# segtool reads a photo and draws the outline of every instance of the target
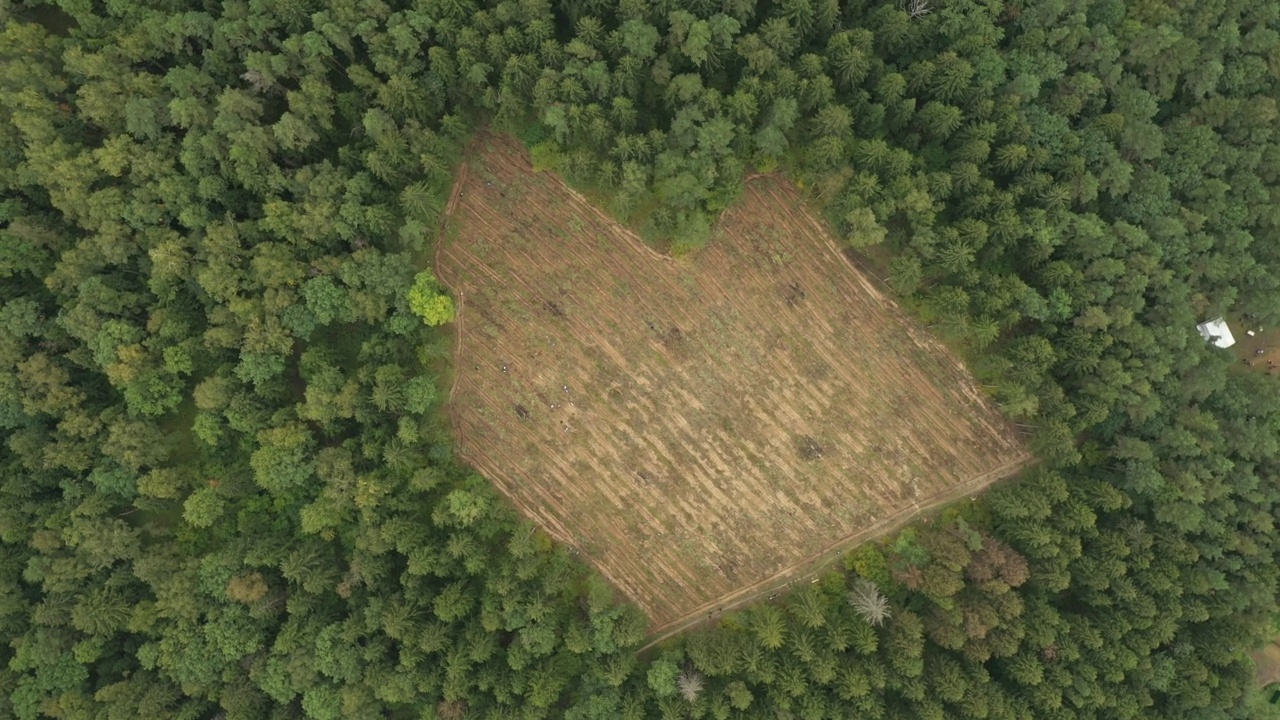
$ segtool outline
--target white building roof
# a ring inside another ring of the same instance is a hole
[[[1222,316],[1217,318],[1207,321],[1198,325],[1197,329],[1203,338],[1220,348],[1228,348],[1235,344],[1234,338],[1230,330]]]

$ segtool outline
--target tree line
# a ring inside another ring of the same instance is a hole
[[[1269,378],[1232,372],[1231,358],[1200,341],[1195,322],[1234,309],[1280,321],[1276,130],[1280,3],[1127,3],[1111,0],[889,2],[665,0],[325,0],[81,2],[0,5],[0,434],[0,714],[23,718],[834,718],[1263,718],[1244,652],[1275,630],[1280,391]],[[902,301],[967,355],[1006,413],[1033,427],[1040,465],[976,503],[849,554],[842,569],[776,602],[762,602],[638,657],[646,620],[457,461],[441,410],[453,307],[424,267],[462,147],[481,124],[520,135],[538,163],[605,198],[611,212],[677,253],[699,249],[750,171],[784,171],[802,185],[851,247],[881,259]]]

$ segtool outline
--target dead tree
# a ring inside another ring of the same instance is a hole
[[[686,665],[678,676],[677,685],[682,696],[688,703],[695,703],[704,687],[703,677],[693,668]]]
[[[908,13],[911,19],[917,19],[931,13],[932,9],[929,4],[929,0],[899,0],[898,6],[900,10]]]
[[[860,617],[873,626],[880,626],[891,614],[887,598],[880,591],[877,585],[873,582],[864,578],[860,578],[854,582],[852,590],[848,594],[848,601]]]

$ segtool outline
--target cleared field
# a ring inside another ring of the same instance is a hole
[[[1260,687],[1265,687],[1274,683],[1280,683],[1280,638],[1275,638],[1263,647],[1250,653],[1255,665],[1255,682]]]
[[[809,560],[882,529],[928,504],[976,490],[1021,465],[1029,457],[1016,433],[986,400],[957,360],[851,266],[791,186],[770,177],[752,181],[742,202],[725,214],[708,249],[677,261],[653,251],[550,174],[533,172],[526,152],[513,140],[490,136],[477,143],[450,203],[450,226],[438,249],[437,272],[460,299],[457,374],[450,404],[462,455],[490,478],[523,512],[579,551],[647,613],[657,633],[782,579]]]

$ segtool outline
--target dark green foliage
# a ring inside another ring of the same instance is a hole
[[[1280,389],[1271,378],[1237,374],[1193,332],[1197,319],[1234,309],[1280,322],[1275,59],[1280,48],[1280,12],[1274,4],[1070,2],[996,4],[783,2],[331,2],[30,4],[0,11],[0,550],[0,716],[78,718],[488,717],[1261,718],[1244,652],[1274,628]],[[850,555],[841,573],[666,644],[651,660],[636,660],[645,620],[452,458],[438,405],[448,335],[423,323],[452,317],[433,281],[414,294],[465,138],[482,122],[521,134],[537,163],[606,198],[610,210],[683,253],[713,242],[713,217],[740,194],[745,172],[786,168],[824,205],[848,246],[887,256],[886,280],[922,320],[964,351],[1007,414],[1032,429],[1042,465],[975,504]],[[886,594],[888,617],[873,627],[847,598],[876,604],[861,576]]]

